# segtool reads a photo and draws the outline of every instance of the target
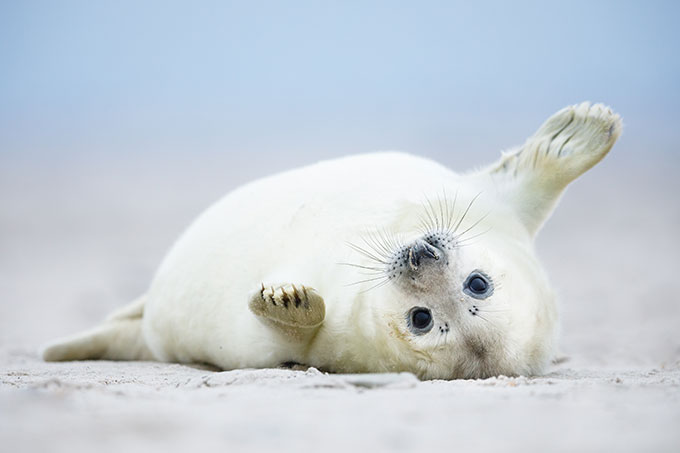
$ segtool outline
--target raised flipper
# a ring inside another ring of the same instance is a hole
[[[288,335],[301,340],[311,336],[322,323],[325,317],[325,304],[323,298],[312,288],[301,285],[288,284],[270,285],[266,286],[263,284],[261,288],[252,295],[249,302],[249,308],[253,313],[273,327]]]
[[[609,108],[601,104],[582,103],[562,109],[551,117],[520,147],[504,155],[498,162],[484,172],[492,176],[498,191],[515,210],[530,234],[535,234],[552,211],[561,194],[568,184],[600,161],[610,150],[622,131],[622,123],[620,117]]]

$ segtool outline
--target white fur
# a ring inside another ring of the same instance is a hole
[[[540,373],[553,354],[557,317],[553,294],[533,250],[533,236],[549,213],[566,185],[605,156],[620,133],[620,119],[604,106],[583,104],[558,111],[525,145],[489,169],[461,176],[430,160],[401,153],[378,153],[337,159],[267,177],[237,189],[204,212],[179,239],[163,261],[144,299],[142,334],[150,353],[156,360],[211,363],[223,369],[276,366],[289,360],[336,372],[412,371],[422,378],[448,378]],[[436,224],[452,218],[455,225],[475,197],[456,234],[473,227],[460,238],[461,245],[448,253],[449,264],[419,290],[393,282],[367,291],[376,281],[352,284],[368,278],[359,268],[342,263],[374,267],[373,261],[347,244],[369,247],[378,230],[399,236],[407,244],[423,235],[419,228],[423,216]],[[262,321],[247,308],[250,295],[262,285],[279,282],[301,284],[314,288],[325,300],[326,318],[309,341],[300,341]],[[414,306],[426,306],[433,311],[436,327],[450,325],[448,334],[413,335],[406,326],[406,313]],[[494,280],[494,294],[486,300],[473,300],[462,292],[463,282],[472,270],[482,270]],[[53,350],[62,343],[47,350],[44,357],[55,361],[63,358]],[[474,304],[483,316],[471,316],[468,310]]]

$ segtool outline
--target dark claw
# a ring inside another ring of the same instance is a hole
[[[281,298],[283,302],[285,308],[289,308],[288,307],[290,300],[287,293],[283,292],[282,298]]]
[[[297,293],[297,289],[294,284],[293,286],[292,284],[293,290],[294,300],[295,306],[296,308],[300,306],[301,302],[301,299],[298,292]]]

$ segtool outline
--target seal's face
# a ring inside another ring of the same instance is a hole
[[[534,255],[530,237],[511,225],[511,219],[483,215],[483,219],[470,230],[438,221],[402,244],[386,241],[379,247],[385,249],[382,272],[384,285],[368,292],[367,298],[376,309],[377,322],[385,327],[389,344],[383,350],[389,367],[407,369],[426,379],[477,378],[499,375],[535,374],[542,369],[551,356],[557,317],[552,293],[541,267]]]

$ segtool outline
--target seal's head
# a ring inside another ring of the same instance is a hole
[[[393,367],[410,370],[424,378],[476,378],[502,374],[511,375],[539,373],[553,349],[557,318],[553,294],[542,269],[535,257],[528,236],[523,241],[517,230],[502,221],[503,217],[489,215],[470,230],[448,226],[431,228],[402,245],[397,245],[388,258],[383,272],[388,283],[367,293],[377,318],[388,327],[387,349]]]
[[[456,196],[443,195],[419,208],[425,213],[425,227],[401,243],[378,235],[366,241],[378,273],[378,287],[368,290],[365,298],[373,309],[373,318],[381,335],[374,335],[384,369],[412,371],[422,378],[477,378],[498,375],[530,375],[539,373],[553,356],[557,326],[557,313],[554,296],[544,272],[533,251],[533,238],[567,184],[603,158],[618,137],[621,127],[620,118],[604,106],[582,104],[562,110],[551,118],[521,148],[504,156],[498,164],[486,170],[463,177]],[[406,216],[415,212],[416,207],[405,207]],[[403,216],[395,224],[408,225]]]

